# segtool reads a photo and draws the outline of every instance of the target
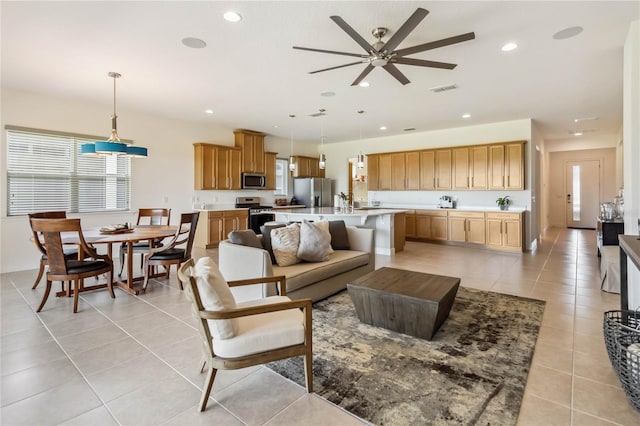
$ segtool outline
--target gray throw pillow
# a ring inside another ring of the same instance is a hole
[[[331,235],[331,247],[335,250],[349,250],[351,249],[347,231],[346,226],[344,220],[339,220],[337,221],[329,221],[329,232]]]
[[[260,240],[253,230],[239,230],[233,231],[228,234],[228,237],[231,243],[246,246],[258,248],[264,248]]]
[[[277,262],[273,250],[271,240],[271,230],[287,226],[284,224],[275,224],[273,225],[264,225],[260,227],[263,236],[262,240],[262,244],[263,248],[269,252],[273,266],[277,264]]]
[[[297,250],[297,257],[308,262],[320,262],[329,260],[330,256],[334,251],[330,246],[331,236],[329,232],[329,228],[328,221],[323,220],[321,221],[312,223],[307,221],[303,221],[300,228],[300,235],[299,246]]]

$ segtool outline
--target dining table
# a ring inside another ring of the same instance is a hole
[[[115,271],[112,275],[113,284],[119,288],[133,295],[139,295],[139,290],[134,288],[134,283],[143,280],[144,276],[135,277],[133,271],[133,247],[134,243],[157,240],[173,236],[177,230],[177,226],[161,225],[135,225],[129,228],[113,231],[104,231],[104,227],[99,227],[83,228],[83,235],[86,242],[91,245],[104,244],[106,245],[107,254],[112,260],[113,244],[127,244],[126,268],[126,280],[115,279]],[[64,232],[61,237],[64,244],[78,244],[78,239],[76,234],[65,235]],[[84,286],[78,291],[87,291],[106,287],[106,283],[89,286]],[[68,295],[68,292],[62,291],[57,293],[57,296]],[[166,275],[157,273],[150,276],[155,277]]]

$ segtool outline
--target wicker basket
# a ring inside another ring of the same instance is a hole
[[[640,349],[632,353],[629,349],[629,345],[636,343],[640,343],[640,331],[620,336],[617,341],[617,345],[619,365],[618,375],[625,393],[630,403],[638,410],[640,410]]]
[[[633,353],[628,350],[628,346],[634,343],[640,343],[640,311],[627,310],[623,311],[617,310],[615,311],[607,311],[604,315],[603,326],[604,338],[607,351],[611,362],[621,382],[622,387],[630,402],[636,409],[640,410],[640,353]]]

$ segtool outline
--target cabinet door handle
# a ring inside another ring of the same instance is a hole
[[[471,187],[474,187],[474,177],[472,177],[471,180]]]
[[[433,186],[435,189],[436,185],[436,179],[434,176],[433,181]]]

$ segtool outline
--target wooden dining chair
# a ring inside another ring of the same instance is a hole
[[[166,278],[169,278],[171,265],[179,265],[191,259],[191,253],[195,236],[195,232],[199,216],[199,212],[181,213],[181,219],[175,234],[169,242],[161,247],[150,248],[144,258],[144,274],[143,291],[147,291],[146,290],[151,272],[151,268],[161,265],[166,268]],[[179,281],[180,288],[183,289],[182,281]]]
[[[167,208],[139,208],[136,225],[169,225],[171,209]],[[133,254],[137,253],[141,254],[140,264],[141,268],[143,266],[144,254],[148,252],[150,245],[150,241],[141,241],[133,244]],[[123,271],[125,257],[128,249],[126,243],[123,243],[120,248],[120,270],[118,275],[121,276]],[[158,239],[152,241],[152,247],[160,247],[162,244],[162,239]]]
[[[208,363],[209,368],[198,410],[204,412],[218,369],[233,370],[299,356],[304,356],[304,373],[307,392],[313,392],[312,356],[312,299],[291,300],[286,295],[286,276],[275,276],[225,282],[216,265],[210,258],[201,258],[196,265],[192,258],[179,268],[179,277],[187,287],[185,294],[190,299],[202,341],[203,359],[201,374]],[[229,288],[266,282],[274,282],[279,291],[279,295],[251,301],[236,303]]]
[[[98,254],[85,240],[81,228],[80,219],[32,219],[32,227],[34,231],[42,235],[44,242],[44,247],[48,260],[49,271],[46,276],[46,289],[37,311],[41,311],[49,297],[52,281],[66,281],[73,282],[74,305],[73,312],[77,313],[79,290],[83,287],[84,279],[88,277],[93,277],[107,273],[107,286],[111,297],[115,298],[112,285],[113,271],[113,262],[108,256]],[[74,259],[70,259],[65,255],[61,233],[76,233],[78,244],[78,249],[81,255]],[[78,260],[81,256],[84,260]]]
[[[49,262],[42,240],[42,236],[37,232],[33,230],[32,219],[66,219],[66,211],[49,211],[45,212],[32,213],[28,215],[31,229],[33,233],[33,237],[34,243],[41,253],[40,264],[38,275],[31,289],[36,289],[39,284]],[[78,253],[77,249],[73,248],[65,248],[64,252],[67,259],[77,259]],[[64,289],[64,281],[62,284]]]

